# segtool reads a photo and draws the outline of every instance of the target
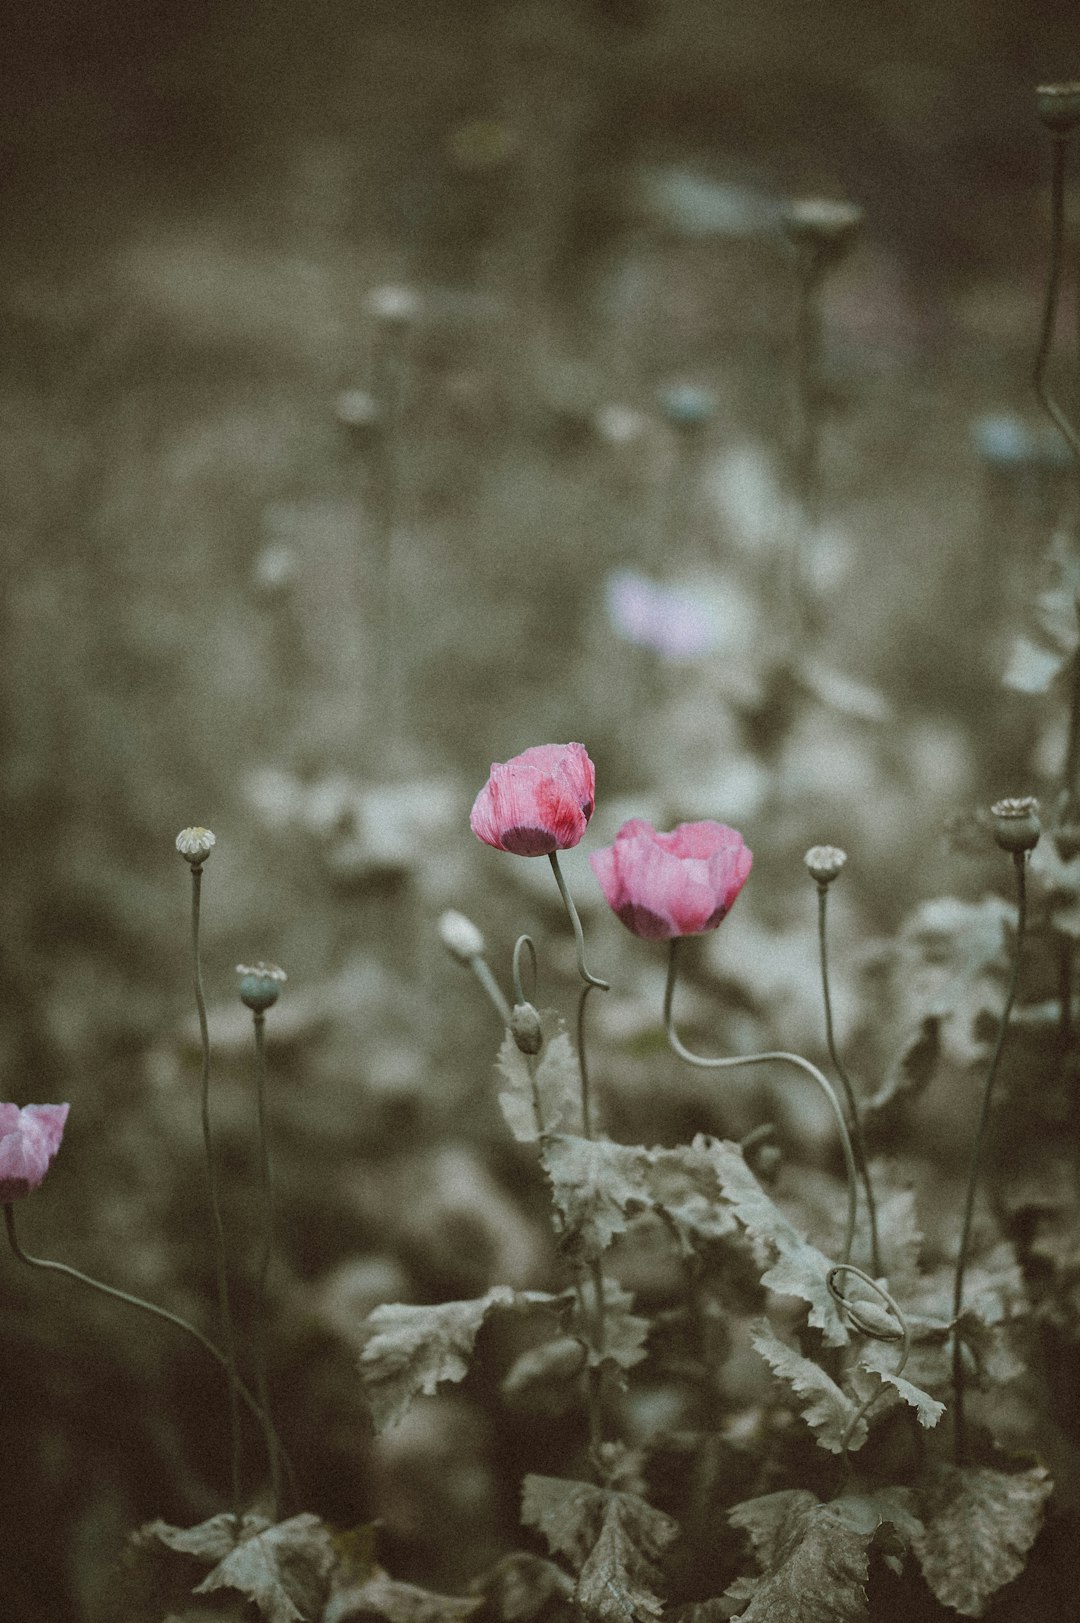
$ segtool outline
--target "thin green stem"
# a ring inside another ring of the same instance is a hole
[[[848,1127],[835,1090],[820,1070],[810,1062],[800,1056],[784,1051],[771,1051],[757,1054],[729,1057],[698,1056],[683,1045],[675,1030],[672,1009],[677,973],[679,937],[671,939],[668,973],[664,994],[663,1017],[669,1047],[684,1061],[700,1068],[723,1069],[773,1062],[793,1065],[809,1075],[823,1094],[833,1115],[844,1158],[847,1181],[847,1216],[841,1260],[844,1265],[849,1265],[854,1236],[857,1204],[857,1172]]]
[[[1046,376],[1052,346],[1064,261],[1065,172],[1068,135],[1056,134],[1052,137],[1051,156],[1051,213],[1049,263],[1046,292],[1033,377],[1035,392],[1043,407],[1068,443],[1080,471],[1080,437],[1067,415],[1049,389]]]
[[[281,1474],[279,1454],[280,1444],[272,1419],[266,1363],[267,1289],[272,1252],[274,1224],[273,1191],[266,1106],[265,1063],[265,1014],[256,1009],[253,1013],[260,1191],[262,1211],[262,1231],[256,1266],[256,1332],[254,1343],[257,1388],[264,1415],[264,1432],[270,1469],[275,1524],[281,1517]]]
[[[585,1042],[585,1015],[587,998],[597,983],[589,981],[583,984],[579,998],[577,1014],[577,1052],[581,1091],[583,1137],[591,1140],[594,1136],[591,1110],[591,1092]]]
[[[230,1469],[234,1505],[240,1503],[240,1471],[241,1449],[238,1396],[238,1377],[235,1342],[229,1297],[225,1234],[217,1188],[210,1111],[210,1043],[201,972],[199,941],[202,863],[192,866],[191,936],[194,986],[201,1038],[202,1058],[201,1081],[201,1115],[207,1176],[207,1184],[214,1229],[218,1300],[225,1356],[230,1376],[229,1399]]]
[[[516,1004],[522,1004],[531,1000],[535,996],[537,979],[537,960],[535,946],[530,936],[522,934],[515,943],[512,959],[512,979]],[[522,959],[527,949],[530,960],[532,987],[531,993],[527,996],[524,985],[524,978],[522,972]]]
[[[102,1282],[65,1263],[32,1255],[24,1250],[17,1235],[13,1205],[5,1202],[4,1215],[10,1248],[17,1259],[27,1266],[67,1276],[94,1290],[167,1322],[188,1334],[203,1348],[228,1376],[230,1389],[234,1388],[255,1419],[262,1425],[265,1413],[257,1400],[235,1374],[226,1356],[206,1335],[187,1319],[130,1293]]]
[[[1007,1034],[1009,1021],[1017,991],[1026,923],[1026,852],[1016,852],[1013,857],[1017,877],[1018,913],[1013,965],[996,1041],[988,1068],[972,1152],[954,1281],[952,1312],[952,1380],[954,1392],[954,1420],[953,1433],[954,1457],[957,1464],[962,1464],[965,1450],[964,1395],[962,1344],[958,1323],[962,1310],[965,1271],[981,1163],[990,1115],[991,1098]]]
[[[549,855],[549,860],[565,907],[574,931],[578,973],[582,980],[602,990],[610,990],[610,983],[592,975],[585,966],[584,951],[584,937],[579,915],[565,882],[558,859],[558,851],[552,851]]]
[[[840,1060],[835,1039],[828,968],[826,920],[828,885],[818,882],[818,938],[827,1045],[833,1067],[842,1084],[849,1113],[853,1149],[865,1194],[870,1237],[872,1270],[875,1276],[882,1274],[877,1223],[876,1203],[869,1173],[869,1166],[864,1134],[853,1086]]]
[[[511,1008],[485,959],[478,955],[469,960],[469,965],[478,981],[504,1025],[509,1026],[511,1018]]]

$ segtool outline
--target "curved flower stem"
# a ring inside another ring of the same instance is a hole
[[[13,1205],[5,1202],[4,1215],[10,1248],[19,1261],[31,1267],[65,1275],[103,1294],[137,1308],[182,1330],[195,1339],[224,1371],[228,1377],[231,1390],[235,1390],[259,1424],[265,1423],[265,1414],[259,1403],[235,1373],[223,1352],[190,1321],[168,1310],[118,1288],[106,1284],[65,1263],[32,1255],[24,1251],[17,1235]]]
[[[1014,858],[1017,878],[1018,904],[1017,930],[1013,965],[994,1050],[988,1068],[972,1153],[955,1275],[952,1306],[952,1379],[954,1391],[954,1422],[953,1431],[954,1457],[957,1464],[963,1463],[965,1441],[962,1343],[958,1323],[963,1305],[964,1277],[982,1155],[990,1114],[991,1097],[1007,1033],[1009,1020],[1017,992],[1026,922],[1026,852],[1016,852]]]
[[[260,1185],[262,1212],[262,1232],[256,1268],[256,1310],[257,1324],[254,1346],[257,1388],[264,1418],[264,1432],[270,1469],[275,1524],[281,1518],[281,1495],[280,1442],[272,1417],[266,1368],[267,1284],[272,1253],[274,1220],[272,1179],[266,1109],[265,1062],[265,1013],[254,1009],[253,1015]]]
[[[836,1047],[828,971],[826,920],[828,885],[818,882],[818,938],[827,1045],[833,1067],[842,1084],[850,1117],[852,1144],[865,1195],[870,1238],[872,1271],[876,1277],[882,1273],[878,1236],[876,1204],[869,1172],[868,1156],[857,1103],[851,1082],[840,1060]]]
[[[194,986],[202,1048],[201,1093],[201,1115],[207,1175],[207,1184],[214,1229],[218,1298],[225,1357],[230,1378],[229,1394],[230,1468],[234,1504],[239,1504],[241,1447],[238,1400],[238,1378],[235,1343],[228,1287],[225,1234],[218,1194],[213,1149],[209,1099],[210,1079],[210,1043],[200,964],[199,937],[202,863],[191,867],[192,885],[191,935]]]
[[[771,1051],[758,1054],[729,1057],[713,1057],[697,1055],[683,1045],[675,1030],[672,1011],[673,998],[677,974],[679,936],[671,939],[668,973],[664,996],[663,1019],[669,1045],[675,1053],[687,1063],[706,1069],[726,1069],[769,1062],[787,1063],[795,1066],[811,1077],[825,1097],[833,1114],[844,1158],[847,1181],[847,1217],[841,1260],[845,1266],[849,1265],[855,1230],[857,1191],[857,1174],[851,1142],[844,1114],[834,1089],[820,1070],[804,1058],[786,1051]]]
[[[878,1333],[871,1337],[877,1340],[893,1339],[901,1342],[899,1361],[893,1373],[893,1379],[900,1377],[907,1363],[911,1346],[910,1326],[903,1312],[888,1291],[861,1269],[850,1264],[841,1264],[829,1270],[827,1284],[829,1291],[854,1319],[855,1327],[863,1334],[868,1333],[855,1317],[856,1311],[846,1301],[836,1283],[837,1276],[843,1273],[851,1274],[872,1290],[884,1303],[897,1322],[899,1334],[891,1339]],[[857,1427],[881,1395],[882,1387],[866,1399],[848,1424],[841,1441],[841,1451],[846,1454],[850,1440]]]
[[[578,972],[582,980],[602,990],[610,990],[610,983],[592,975],[586,967],[584,957],[584,937],[579,915],[565,882],[556,851],[551,851],[548,857],[565,907],[574,930]]]
[[[530,958],[532,987],[532,996],[535,996],[537,977],[537,959],[535,945],[529,935],[523,933],[515,943],[512,960],[512,976],[515,1000],[519,1005],[532,1000],[526,997],[521,965],[524,953],[527,949]]]
[[[1067,442],[1080,469],[1080,436],[1047,385],[1046,374],[1051,350],[1063,268],[1065,177],[1068,133],[1052,135],[1051,160],[1051,201],[1050,254],[1046,294],[1033,377],[1035,391],[1041,404]]]

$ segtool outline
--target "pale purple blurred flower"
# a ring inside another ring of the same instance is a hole
[[[715,651],[723,638],[714,609],[684,588],[657,583],[633,570],[622,569],[608,576],[605,589],[608,618],[617,634],[634,645],[650,648],[664,659],[674,662],[691,661]]]

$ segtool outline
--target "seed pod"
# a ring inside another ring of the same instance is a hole
[[[1038,802],[1034,797],[1005,798],[995,803],[991,809],[994,820],[994,837],[999,848],[1014,855],[1032,850],[1039,840],[1041,829],[1038,813]]]
[[[840,848],[829,845],[818,845],[805,852],[804,862],[812,878],[820,885],[824,886],[829,884],[837,877],[847,860],[847,854]]]

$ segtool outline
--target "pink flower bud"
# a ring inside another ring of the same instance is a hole
[[[0,1205],[22,1198],[38,1188],[60,1146],[70,1105],[29,1105],[21,1109],[13,1103],[0,1103]]]
[[[628,929],[642,938],[660,940],[706,932],[717,927],[729,911],[749,873],[753,857],[737,831],[712,821],[679,824],[672,833],[658,833],[648,822],[635,818],[621,827],[612,846],[590,854],[589,861],[609,904]]]
[[[479,839],[497,849],[524,856],[544,855],[576,846],[584,834],[594,808],[595,768],[582,743],[534,746],[505,763],[493,763],[488,782],[476,798],[470,816],[470,826]]]

